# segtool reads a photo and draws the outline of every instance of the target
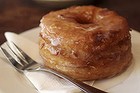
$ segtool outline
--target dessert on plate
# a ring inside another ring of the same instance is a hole
[[[76,6],[56,11],[53,11],[47,14],[41,19],[41,23],[40,25],[42,29],[40,32],[39,41],[40,54],[42,57],[44,61],[44,65],[51,68],[64,73],[69,76],[76,79],[83,80],[93,80],[106,78],[115,76],[116,75],[123,72],[131,63],[132,56],[131,49],[131,42],[130,29],[128,25],[127,20],[123,17],[119,15],[115,12],[107,9],[108,8],[101,8],[93,6]]]

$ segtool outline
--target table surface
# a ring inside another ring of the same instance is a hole
[[[0,44],[1,44],[6,41],[4,36],[4,32],[9,31],[17,33],[25,32],[24,31],[38,26],[43,15],[44,15],[50,11],[54,10],[58,10],[57,9],[53,7],[54,8],[49,8],[41,4],[39,4],[35,2],[32,0],[0,0]],[[120,15],[126,17],[131,28],[136,29],[134,30],[140,31],[140,0],[104,0],[95,0],[95,1],[90,4],[97,6],[104,7],[105,7],[109,9],[113,10],[119,13]]]

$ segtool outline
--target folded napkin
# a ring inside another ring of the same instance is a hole
[[[74,86],[70,83],[64,80],[63,79],[49,73],[45,72],[25,72],[25,74],[29,80],[30,80],[37,90],[41,93],[83,93],[75,86]],[[39,52],[38,45],[36,40],[37,36],[35,39],[30,38],[30,37],[27,39],[25,34],[21,36],[11,32],[6,32],[5,34],[6,38],[8,41],[12,41],[22,49],[26,53],[32,58],[38,62],[41,63],[43,62],[39,54]],[[94,81],[84,82],[92,86],[94,86],[104,90],[110,91],[110,88],[115,87],[116,87],[122,84],[130,78],[135,71],[134,66],[134,64],[132,64],[128,69],[127,71],[126,71],[122,74],[113,78],[109,79],[108,79],[97,81],[96,80],[94,84]],[[34,36],[34,34],[38,34],[39,31],[30,31],[30,35],[32,32],[32,36]],[[114,93],[118,93],[116,92],[111,92]],[[28,40],[29,39],[31,40]]]
[[[23,73],[27,76],[27,77],[32,83],[35,87],[40,93],[81,93],[81,92],[78,88],[74,86],[70,83],[61,78],[58,77],[52,74],[45,72],[29,72],[27,71]],[[32,59],[36,60],[37,62],[42,64],[43,61],[42,60],[39,54],[39,51],[38,44],[35,43],[25,38],[14,33],[8,32],[5,33],[5,34],[7,41],[11,41],[13,42],[29,55]],[[94,81],[90,82],[85,82],[85,83],[90,85],[92,86],[94,82]]]

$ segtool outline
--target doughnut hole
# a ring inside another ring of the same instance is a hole
[[[75,21],[80,24],[92,24],[93,22],[85,17],[83,16],[84,17],[79,17],[79,16],[75,18]]]

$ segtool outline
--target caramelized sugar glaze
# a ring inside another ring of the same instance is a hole
[[[107,77],[111,77],[117,74],[122,72],[130,65],[132,57],[131,50],[131,37],[129,31],[130,29],[127,23],[126,19],[120,16],[115,12],[109,10],[105,8],[101,8],[93,6],[75,6],[77,7],[72,7],[65,9],[57,11],[51,12],[46,15],[41,19],[41,23],[40,25],[42,29],[40,33],[39,45],[40,47],[40,54],[44,60],[45,66],[55,69],[64,73],[76,79],[83,80],[89,80],[102,79]]]

